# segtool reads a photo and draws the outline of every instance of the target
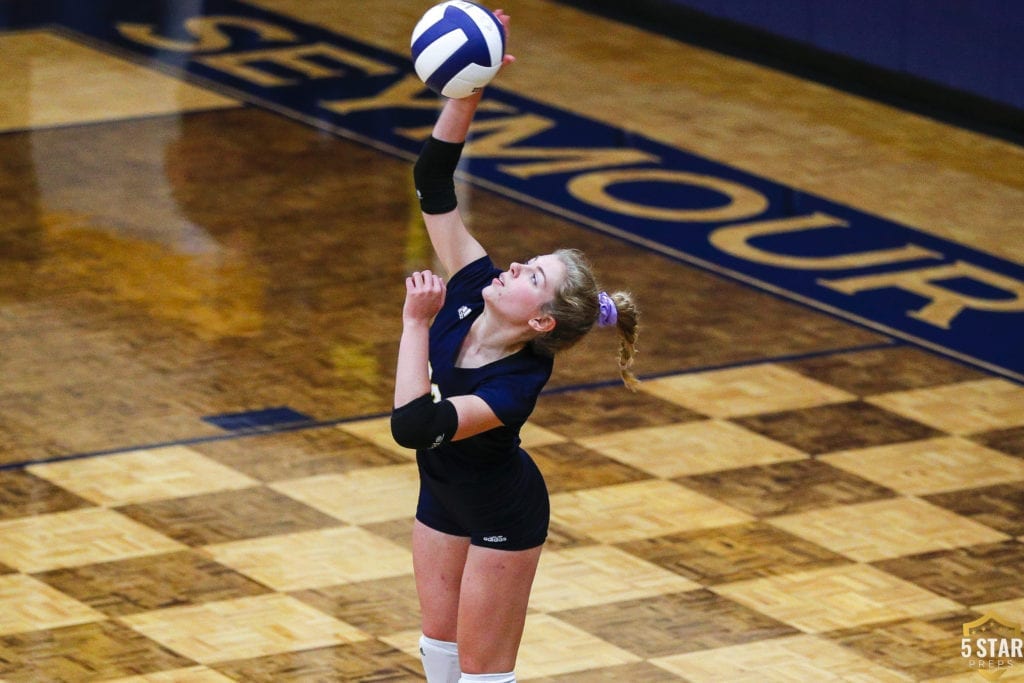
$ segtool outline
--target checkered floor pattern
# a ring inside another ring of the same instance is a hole
[[[987,615],[1012,623],[1024,622],[1024,388],[907,347],[896,347],[650,378],[635,396],[617,386],[545,393],[523,439],[548,479],[554,520],[533,593],[517,674],[529,681],[981,681],[959,649],[963,625]],[[111,454],[0,471],[0,682],[13,683],[55,681],[422,681],[415,645],[419,631],[409,540],[418,477],[410,453],[392,444],[385,418]],[[1007,669],[1001,680],[1020,679],[1024,665]]]

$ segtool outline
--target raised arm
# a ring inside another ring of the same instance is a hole
[[[447,100],[433,129],[431,137],[426,141],[414,169],[414,177],[426,227],[436,254],[450,277],[466,265],[485,255],[485,249],[469,232],[458,210],[453,177],[473,119],[482,96],[482,91],[465,98]],[[510,28],[510,17],[503,10],[497,9],[495,15],[503,25],[507,35]],[[515,61],[515,57],[505,54],[502,64],[507,65]]]
[[[431,137],[426,141],[414,168],[414,179],[426,227],[436,254],[450,277],[464,266],[485,255],[485,249],[467,229],[458,210],[453,178],[469,128],[482,95],[478,93],[466,98],[447,100],[435,125]]]

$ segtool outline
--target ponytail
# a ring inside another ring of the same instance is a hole
[[[619,291],[609,297],[614,304],[616,312],[615,326],[619,337],[619,357],[618,362],[620,375],[627,388],[633,392],[637,391],[640,382],[632,371],[633,365],[637,351],[636,345],[639,329],[639,309],[629,292]]]

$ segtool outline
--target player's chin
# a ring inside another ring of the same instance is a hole
[[[494,285],[490,285],[482,290],[482,299],[485,304],[493,309],[502,308],[504,304],[502,297],[503,295],[500,286]]]

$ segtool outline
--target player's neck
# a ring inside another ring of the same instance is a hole
[[[473,323],[462,344],[457,362],[460,367],[478,367],[516,353],[522,349],[532,336],[532,332],[529,328],[517,329],[508,325],[506,321],[499,320],[485,311]]]

